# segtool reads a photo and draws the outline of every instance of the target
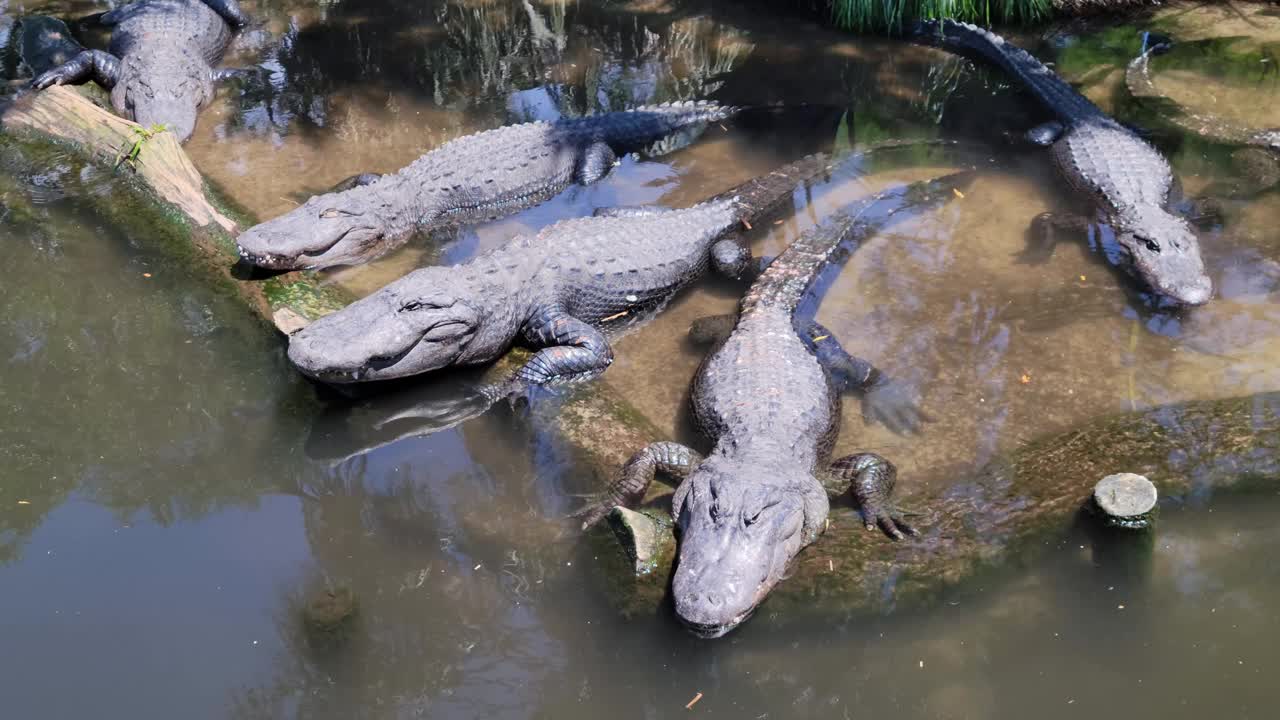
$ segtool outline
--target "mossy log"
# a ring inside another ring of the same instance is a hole
[[[853,507],[833,505],[830,527],[823,537],[799,556],[788,577],[769,598],[767,615],[779,622],[871,612],[906,605],[925,605],[947,590],[998,567],[1015,566],[1067,534],[1100,478],[1119,472],[1137,472],[1154,482],[1164,503],[1206,498],[1209,491],[1263,487],[1274,491],[1280,478],[1280,392],[1231,399],[1193,402],[1103,418],[1078,430],[1035,441],[988,465],[973,479],[936,493],[902,497],[903,506],[928,511],[917,523],[922,535],[896,543],[865,530]],[[660,545],[647,551],[664,562],[639,572],[626,540],[629,524],[646,522],[642,515],[615,516],[611,526],[593,530],[591,548],[605,593],[624,615],[653,613],[662,605],[668,588],[675,540],[670,525],[668,496],[650,502],[644,511],[659,521],[642,532],[660,532]]]
[[[134,163],[117,161],[140,137],[141,127],[102,108],[84,95],[93,89],[56,87],[40,92],[29,92],[0,104],[0,125],[5,131],[0,139],[10,171],[36,174],[46,171],[51,157],[66,158],[65,149],[84,162],[91,162],[116,173],[109,192],[84,197],[106,221],[173,246],[173,251],[207,267],[211,280],[241,297],[280,331],[289,334],[312,320],[347,304],[352,298],[311,272],[288,273],[262,281],[235,280],[230,271],[237,259],[234,239],[237,229],[253,223],[253,219],[224,202],[215,188],[209,187],[170,132],[156,133],[144,142]],[[659,435],[653,425],[602,382],[587,384],[566,398],[550,421],[578,456],[581,464],[596,475],[606,476],[624,461],[629,450],[655,440]],[[509,373],[529,356],[517,348],[492,368],[493,373]]]
[[[41,148],[50,144],[72,149],[83,160],[112,170],[121,182],[129,184],[143,202],[130,203],[134,217],[122,217],[115,207],[100,207],[106,217],[142,228],[178,226],[219,282],[232,282],[229,271],[237,259],[234,239],[238,229],[252,223],[251,218],[231,206],[203,179],[172,133],[152,131],[112,113],[91,100],[92,88],[54,87],[41,92],[25,92],[0,104],[0,125],[10,147],[28,158],[35,171],[40,158],[50,155]],[[320,285],[312,274],[290,273],[259,282],[235,282],[236,290],[258,311],[286,332],[309,320],[343,306],[352,299],[336,288]]]

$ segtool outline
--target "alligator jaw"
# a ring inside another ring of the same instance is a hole
[[[682,624],[690,633],[702,639],[716,639],[729,633],[750,618],[756,612],[754,607],[722,624],[706,624],[693,622],[680,618]]]

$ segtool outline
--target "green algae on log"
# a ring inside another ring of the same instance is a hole
[[[171,132],[151,132],[94,104],[80,88],[55,87],[39,92],[26,92],[15,99],[6,98],[0,106],[0,127],[11,155],[21,156],[17,162],[35,166],[39,158],[53,155],[52,150],[70,149],[82,159],[115,174],[126,193],[136,196],[123,214],[111,203],[97,203],[99,209],[110,219],[154,233],[171,231],[182,235],[220,282],[230,279],[227,271],[236,261],[235,233],[252,219],[233,208],[200,175]],[[321,285],[313,274],[292,273],[256,283],[236,282],[234,287],[256,310],[284,331],[294,329],[299,317],[304,322],[341,307],[352,299],[337,288]],[[120,160],[138,142],[142,143],[133,162]],[[287,319],[295,325],[281,326],[278,319]],[[121,193],[111,192],[115,203]]]
[[[1121,471],[1139,473],[1151,479],[1165,499],[1186,499],[1222,489],[1274,488],[1280,478],[1280,392],[1238,398],[1177,404],[1102,418],[1081,429],[1033,441],[982,469],[975,478],[933,494],[913,494],[900,499],[904,506],[928,511],[915,524],[922,535],[895,543],[876,533],[868,533],[848,502],[834,503],[826,535],[797,558],[788,578],[775,589],[766,605],[769,615],[785,619],[880,611],[893,606],[926,604],[945,591],[995,568],[1026,560],[1047,541],[1065,536],[1100,478]],[[599,527],[591,533],[590,548],[602,590],[623,615],[653,614],[664,602],[672,569],[669,563],[637,575],[633,561],[611,528]],[[651,527],[664,535],[665,549],[656,551],[662,557],[672,557],[675,540],[668,523]],[[646,504],[646,512],[669,512],[669,489],[660,501]]]

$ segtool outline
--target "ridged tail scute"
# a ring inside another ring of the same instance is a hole
[[[834,167],[831,155],[820,153],[807,156],[764,175],[754,178],[712,198],[709,202],[733,201],[736,221],[747,221],[766,214],[791,198],[797,187],[820,178],[828,177]]]
[[[950,20],[931,20],[919,23],[909,35],[913,41],[947,50],[956,54],[985,61],[998,67],[1019,82],[1062,120],[1070,122],[1096,117],[1106,117],[1101,110],[1028,52],[990,31],[974,25]]]
[[[736,220],[748,222],[777,210],[780,205],[793,197],[796,190],[803,185],[860,171],[860,163],[875,154],[896,149],[921,146],[935,146],[958,147],[961,143],[943,138],[889,140],[871,144],[839,158],[823,152],[809,155],[766,174],[752,179],[712,198],[710,202],[730,200],[734,202]]]
[[[957,195],[956,191],[970,182],[976,174],[973,170],[957,172],[929,181],[891,187],[856,202],[842,211],[834,214],[823,224],[804,233],[776,258],[753,284],[741,302],[742,314],[767,307],[793,313],[835,253],[848,242],[860,243],[900,216],[904,210],[938,205]]]

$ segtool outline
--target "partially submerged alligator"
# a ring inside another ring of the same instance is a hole
[[[1129,63],[1125,75],[1126,87],[1134,98],[1159,100],[1162,104],[1160,117],[1182,130],[1212,143],[1231,146],[1242,146],[1232,156],[1235,165],[1243,171],[1245,183],[1254,192],[1274,186],[1280,181],[1280,128],[1256,129],[1214,114],[1197,111],[1182,107],[1160,92],[1151,77],[1150,58],[1170,50],[1172,43],[1162,39],[1153,43]]]
[[[1062,541],[1072,531],[1095,482],[1109,474],[1126,471],[1142,474],[1154,482],[1165,507],[1185,505],[1200,509],[1228,490],[1274,497],[1280,477],[1280,392],[1234,398],[1192,401],[1102,417],[1076,428],[1020,444],[982,468],[950,482],[915,484],[900,502],[929,508],[929,520],[919,535],[887,548],[881,543],[859,542],[863,522],[853,513],[833,508],[827,533],[792,564],[787,579],[771,596],[768,611],[753,621],[771,626],[824,628],[851,615],[928,606],[941,600],[949,588],[979,580],[990,591],[994,569],[1018,567],[1033,556],[1085,543]],[[618,511],[609,518],[614,530],[598,529],[582,550],[599,570],[597,586],[623,615],[651,615],[662,610],[669,592],[675,545],[663,500],[656,498],[641,514]],[[620,542],[632,523],[647,536],[643,552],[651,560],[640,574]]]
[[[824,365],[826,357],[848,357],[832,337],[818,337],[797,327],[796,308],[832,256],[847,239],[860,240],[907,207],[935,204],[952,197],[962,174],[878,195],[857,214],[839,214],[826,224],[804,234],[772,262],[744,296],[735,329],[701,364],[693,384],[692,403],[695,422],[715,445],[705,459],[691,448],[672,442],[653,443],[634,455],[601,500],[581,512],[588,527],[618,506],[635,506],[645,495],[657,471],[683,479],[671,500],[681,543],[672,587],[677,616],[693,633],[705,637],[720,637],[747,619],[785,574],[798,552],[818,538],[826,528],[830,502],[817,474],[829,472],[848,482],[869,529],[878,524],[891,538],[914,532],[887,503],[897,473],[889,461],[868,452],[829,461],[839,430],[841,385]]]
[[[415,231],[493,219],[548,200],[574,183],[591,184],[608,174],[619,156],[659,145],[673,136],[683,137],[738,111],[712,102],[677,102],[551,122],[535,122],[507,126],[459,138],[429,152],[400,171],[383,176],[362,175],[349,190],[315,196],[291,212],[251,228],[238,238],[241,256],[252,265],[275,270],[314,269],[365,262],[404,244]]]
[[[701,276],[710,264],[731,278],[750,273],[753,261],[735,232],[738,224],[755,220],[789,200],[796,186],[830,172],[829,158],[815,154],[684,210],[649,207],[607,209],[594,216],[558,222],[535,235],[517,238],[460,266],[422,268],[333,314],[325,316],[290,337],[289,357],[304,374],[325,382],[342,384],[405,377],[449,367],[488,363],[503,353],[519,338],[538,350],[509,380],[484,387],[475,401],[484,407],[501,397],[516,397],[532,386],[587,380],[603,372],[614,359],[606,334],[622,330],[657,312],[681,288]],[[881,380],[865,402],[899,402],[903,399]]]
[[[198,111],[212,100],[215,83],[228,73],[215,70],[230,42],[232,31],[248,22],[235,0],[140,0],[101,15],[100,23],[114,27],[108,52],[86,49],[69,61],[36,77],[32,84],[41,89],[54,85],[76,84],[91,80],[110,90],[112,105],[121,113],[143,125],[165,125],[183,142],[193,133]]]
[[[1027,136],[1035,143],[1051,147],[1057,167],[1070,186],[1087,201],[1102,223],[1114,230],[1119,266],[1159,295],[1178,304],[1197,305],[1207,302],[1212,294],[1212,283],[1205,271],[1198,240],[1188,222],[1168,210],[1176,180],[1166,159],[1150,144],[1100,110],[1033,56],[989,31],[969,24],[950,21],[922,23],[913,36],[917,41],[938,46],[963,55],[975,55],[1000,67],[1039,99],[1059,120],[1032,129]],[[1066,217],[1045,214],[1038,218],[1033,228],[1051,243],[1055,229],[1082,229],[1093,221],[1092,216]]]
[[[1150,58],[1167,52],[1173,44],[1165,39],[1153,43],[1130,62],[1126,69],[1125,80],[1130,94],[1137,98],[1149,98],[1162,100],[1170,111],[1162,115],[1165,119],[1186,131],[1210,141],[1223,144],[1257,146],[1280,154],[1280,128],[1258,130],[1216,115],[1198,112],[1177,105],[1157,89],[1151,76]]]

